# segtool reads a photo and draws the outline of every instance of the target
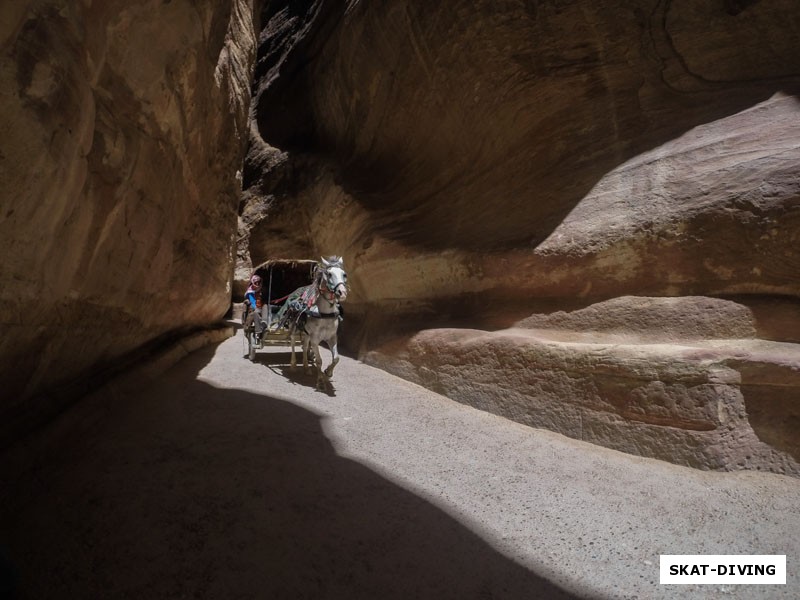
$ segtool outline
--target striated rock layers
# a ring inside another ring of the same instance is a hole
[[[270,4],[260,42],[248,157],[244,169],[245,201],[240,212],[239,281],[252,265],[272,257],[343,253],[352,285],[343,340],[363,357],[459,399],[528,423],[630,451],[710,468],[751,467],[796,472],[797,434],[778,422],[797,418],[795,369],[800,281],[800,14],[794,0],[494,1],[414,3],[397,0],[340,3],[311,1]],[[635,342],[642,319],[625,320],[613,298],[640,298],[654,324],[645,342]],[[735,324],[717,336],[713,310],[695,308],[717,297]],[[616,323],[593,337],[592,317]],[[655,298],[686,298],[685,304],[668,305]],[[707,335],[690,334],[682,319]],[[541,325],[556,310],[563,316]]]
[[[252,69],[256,46],[252,0],[158,0],[86,2],[49,1],[5,2],[0,10],[2,129],[0,133],[0,341],[0,438],[4,441],[64,403],[63,383],[111,364],[131,350],[170,332],[204,325],[221,317],[228,308],[233,261],[232,245],[240,187],[236,177],[244,151]]]
[[[489,332],[462,328],[426,330],[404,341],[396,340],[366,354],[367,361],[465,403],[530,425],[551,428],[573,437],[628,452],[706,469],[748,468],[800,475],[800,344],[753,339],[753,332],[760,327],[757,314],[732,301],[699,297],[665,298],[622,297],[571,312],[536,315],[517,323],[515,327]]]

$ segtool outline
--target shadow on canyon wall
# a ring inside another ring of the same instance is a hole
[[[781,453],[786,453],[800,463],[800,444],[797,433],[800,429],[800,413],[796,403],[797,387],[792,387],[742,385],[742,391],[747,413],[748,421],[759,440]]]
[[[287,188],[271,191],[296,196],[306,177],[314,178],[314,158],[338,171],[338,183],[371,214],[371,230],[421,249],[491,250],[535,247],[544,241],[606,174],[635,156],[675,139],[695,127],[734,115],[781,92],[796,96],[800,87],[796,65],[787,57],[764,67],[763,76],[753,76],[748,65],[735,67],[745,47],[758,56],[766,52],[761,30],[734,47],[737,33],[745,34],[754,3],[727,5],[703,34],[726,46],[714,64],[691,20],[699,16],[669,3],[652,3],[652,7],[544,7],[532,2],[507,7],[507,13],[488,3],[459,4],[446,21],[435,11],[394,1],[331,8],[330,2],[303,1],[304,18],[271,12],[263,17],[273,27],[288,27],[294,34],[272,35],[260,50],[260,63],[270,66],[257,70],[256,119],[262,140],[297,157]],[[261,173],[246,166],[245,187],[258,184]]]
[[[78,404],[70,418],[81,424],[62,445],[51,440],[34,467],[14,474],[3,468],[3,489],[15,491],[2,497],[0,545],[6,546],[18,572],[20,598],[412,598],[566,598],[574,596],[505,557],[445,512],[356,462],[339,456],[321,429],[320,416],[269,395],[215,387],[197,380],[198,373],[215,353],[212,347],[191,355],[173,370],[168,385],[161,384],[135,399],[107,392],[90,410]]]

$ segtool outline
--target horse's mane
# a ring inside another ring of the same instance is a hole
[[[318,266],[327,267],[335,267],[344,268],[343,257],[335,255],[331,256],[326,258],[322,257],[321,261]]]
[[[299,288],[290,294],[276,315],[275,321],[278,327],[284,327],[288,325],[288,321],[291,317],[292,311],[303,310],[311,307],[316,303],[323,274],[327,268],[332,267],[344,268],[343,257],[334,255],[327,258],[323,257],[314,270],[313,281],[310,285]]]
[[[328,268],[333,267],[344,268],[343,257],[337,255],[333,255],[328,257],[321,257],[321,260],[318,262],[314,271],[313,283],[317,285],[321,283],[323,272]]]

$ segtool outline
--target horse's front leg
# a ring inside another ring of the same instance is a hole
[[[317,374],[317,380],[316,385],[317,389],[321,389],[325,384],[327,380],[322,370],[322,360],[320,351],[318,343],[313,343],[312,348],[314,353],[315,361],[315,367]]]
[[[295,370],[297,363],[295,353],[295,332],[294,328],[291,328],[289,334],[291,346],[291,351],[290,368]]]
[[[304,372],[308,373],[309,368],[309,364],[308,360],[310,344],[310,336],[306,334],[302,338],[303,363]]]
[[[328,341],[332,357],[332,362],[325,370],[325,374],[329,380],[332,376],[334,369],[339,362],[339,358],[337,344],[337,336],[335,333]]]

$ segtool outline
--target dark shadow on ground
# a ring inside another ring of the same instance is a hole
[[[282,366],[277,372],[288,380],[296,384],[314,389],[331,397],[336,397],[336,389],[333,381],[329,381],[320,389],[317,388],[317,375],[312,364],[307,373],[300,365],[294,369],[289,366]]]
[[[0,544],[6,545],[19,573],[20,598],[137,598],[379,599],[565,598],[574,596],[495,551],[477,535],[438,508],[356,462],[338,456],[322,430],[319,416],[283,400],[239,390],[219,389],[195,379],[214,352],[213,348],[195,353],[170,372],[169,378],[133,397],[111,394],[105,400],[103,418],[71,443],[42,455],[37,468],[11,474],[1,468],[3,490],[14,490],[0,501]]]
[[[275,350],[274,348],[267,348],[256,353],[254,363],[266,366],[275,373],[296,384],[315,389],[317,388],[316,372],[312,361],[307,372],[302,365],[302,353],[298,351],[296,355],[297,367],[291,368],[291,352]],[[335,384],[331,381],[318,391],[332,397],[336,396]]]
[[[289,350],[285,351],[281,351],[273,349],[266,349],[256,352],[254,363],[272,367],[279,366],[289,367],[291,359],[291,353]],[[302,356],[300,352],[296,352],[296,359],[302,366]],[[302,367],[301,366],[297,368],[302,372]]]

